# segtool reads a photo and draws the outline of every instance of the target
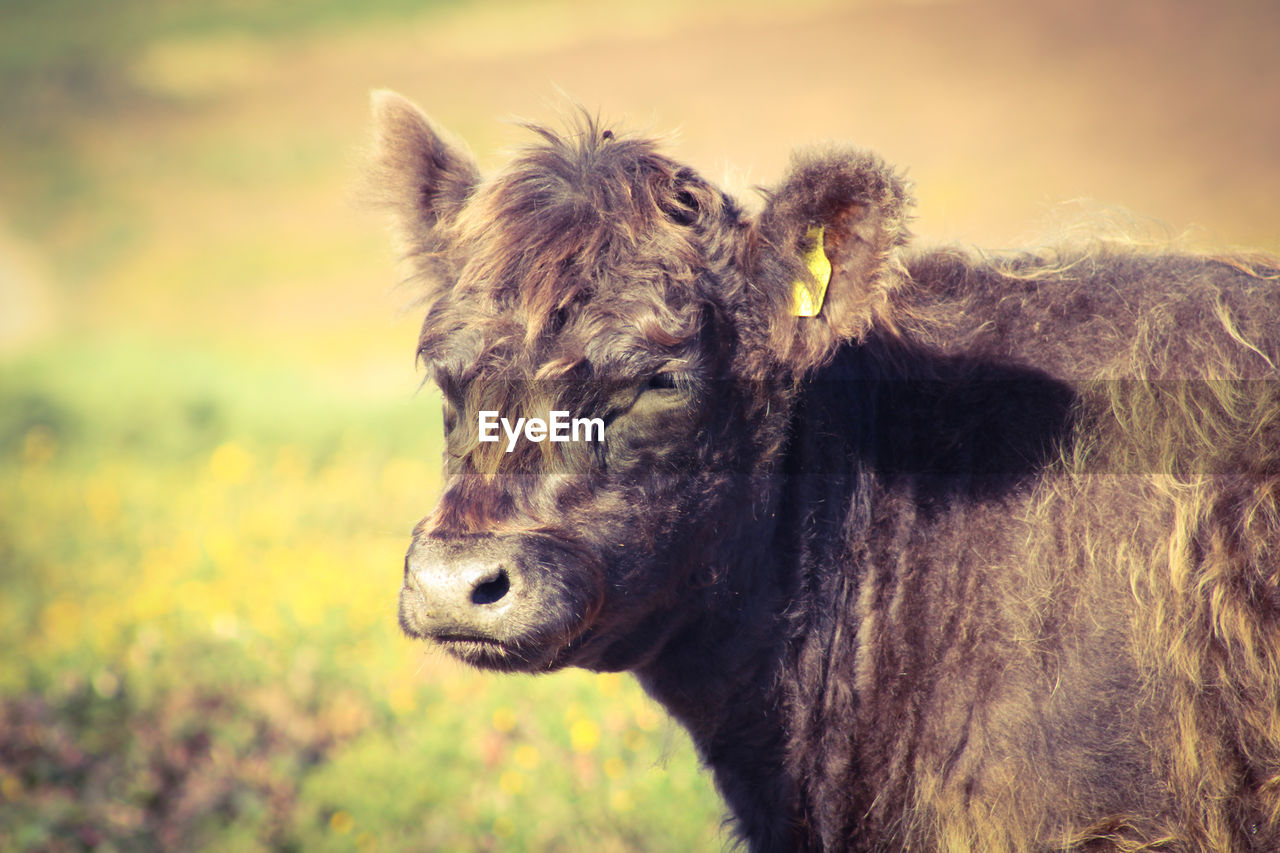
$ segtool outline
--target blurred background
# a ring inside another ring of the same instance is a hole
[[[573,672],[538,678],[477,676],[400,637],[393,615],[409,528],[432,507],[439,484],[439,405],[412,362],[418,318],[398,277],[385,223],[357,203],[370,88],[394,87],[468,142],[488,169],[525,138],[509,117],[552,121],[575,99],[625,129],[668,134],[670,152],[747,197],[780,177],[792,148],[826,140],[854,141],[905,167],[918,186],[917,240],[1009,248],[1059,230],[1081,210],[1121,210],[1193,246],[1280,248],[1280,8],[1270,1],[842,2],[571,3],[566,0],[376,0],[0,1],[0,849],[717,850],[726,845],[720,806],[681,732],[624,676]]]

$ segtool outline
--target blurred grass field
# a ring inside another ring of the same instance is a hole
[[[1,370],[0,560],[0,844],[2,849],[441,849],[704,849],[715,842],[720,813],[681,736],[624,677],[569,673],[546,678],[483,678],[425,652],[396,635],[393,604],[406,527],[438,488],[434,406],[423,400],[353,403],[309,385],[305,377],[176,346],[105,340],[41,348]]]
[[[564,0],[335,2],[0,0],[0,850],[158,849],[415,850],[717,850],[726,844],[721,807],[683,735],[628,677],[571,672],[537,678],[476,675],[400,637],[393,614],[409,528],[432,507],[439,487],[439,408],[411,361],[417,320],[381,222],[355,202],[370,87],[398,87],[467,139],[488,167],[521,135],[497,120],[515,113],[547,120],[567,94],[641,129],[684,128],[673,149],[709,175],[740,187],[775,180],[792,146],[829,138],[857,140],[912,168],[925,238],[1010,246],[1060,201],[1085,195],[1126,206],[1204,238],[1280,250],[1278,14],[1267,4],[1236,0],[1207,13],[1198,3],[1068,4],[841,2],[573,5]]]
[[[398,636],[394,605],[409,528],[430,508],[439,486],[439,404],[413,371],[414,319],[399,311],[412,297],[394,290],[394,260],[379,222],[351,203],[369,84],[356,80],[340,119],[326,125],[264,112],[254,82],[290,51],[308,52],[329,37],[431,15],[421,4],[124,3],[114,7],[67,2],[0,6],[0,64],[3,326],[0,407],[0,850],[156,849],[443,850],[692,850],[718,847],[721,810],[684,737],[628,678],[573,672],[540,679],[480,677]]]
[[[250,849],[704,849],[715,842],[720,812],[683,739],[628,679],[571,672],[547,678],[484,678],[426,653],[397,636],[394,621],[396,579],[410,521],[438,487],[435,419],[424,400],[341,405],[301,377],[171,346],[102,340],[38,351],[4,366],[0,511],[0,770],[0,847],[7,849]]]

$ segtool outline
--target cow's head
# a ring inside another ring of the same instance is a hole
[[[459,658],[478,666],[533,671],[573,664],[606,670],[636,667],[652,656],[743,556],[733,549],[747,529],[767,523],[764,494],[785,435],[791,388],[844,342],[858,339],[887,316],[908,201],[903,183],[877,158],[857,151],[837,150],[800,158],[757,216],[747,217],[732,199],[643,139],[617,137],[586,120],[565,136],[534,128],[538,139],[496,176],[483,180],[468,154],[441,134],[412,104],[388,92],[375,95],[378,179],[426,298],[418,355],[444,394],[447,483],[439,505],[418,524],[406,560],[399,619],[408,635],[433,639]],[[537,431],[512,437],[496,420],[553,419],[600,419],[604,440],[535,441]],[[823,256],[831,263],[830,282],[819,299],[819,281]],[[797,316],[797,301],[807,293],[811,316]]]

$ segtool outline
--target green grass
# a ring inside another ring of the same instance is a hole
[[[291,80],[293,50],[308,54],[316,39],[440,12],[456,0],[282,3],[233,1],[0,2],[0,254],[17,248],[24,277],[0,283],[48,300],[52,320],[0,357],[0,850],[705,850],[723,847],[722,808],[685,737],[629,678],[574,671],[536,678],[475,674],[402,637],[395,622],[396,596],[410,529],[432,507],[440,488],[440,413],[434,392],[413,393],[412,328],[392,332],[395,308],[412,297],[384,293],[396,277],[379,226],[351,213],[345,195],[363,128],[365,82],[317,114]],[[327,91],[352,73],[326,64]]]
[[[119,849],[472,850],[692,850],[720,848],[721,808],[685,737],[628,677],[571,672],[536,678],[482,675],[448,662],[399,636],[393,609],[408,528],[430,505],[439,487],[437,413],[429,393],[408,401],[341,400],[303,375],[155,342],[110,338],[46,346],[0,368],[0,727],[0,850]]]

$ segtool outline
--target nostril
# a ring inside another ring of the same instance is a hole
[[[472,591],[471,596],[472,603],[478,605],[485,605],[492,604],[502,599],[510,589],[510,581],[506,570],[499,568],[494,576],[477,584]]]

